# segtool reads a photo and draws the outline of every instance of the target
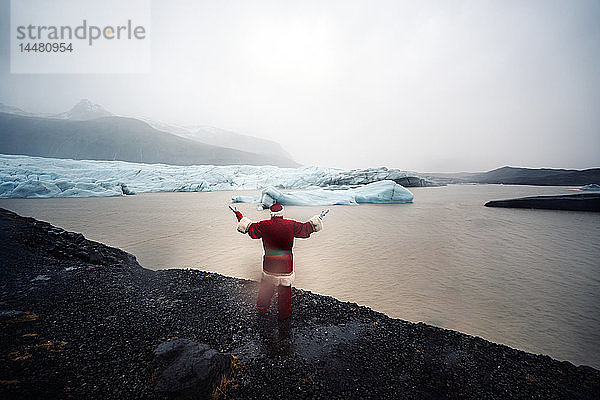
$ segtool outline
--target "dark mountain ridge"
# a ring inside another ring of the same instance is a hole
[[[505,166],[491,171],[475,174],[461,179],[467,182],[497,184],[537,185],[550,186],[575,185],[583,185],[600,182],[600,168],[595,168],[582,170],[539,168],[540,169],[521,168]]]
[[[148,163],[161,163],[177,165],[209,164],[216,165],[274,165],[282,167],[294,167],[299,165],[287,158],[253,153],[206,144],[157,130],[146,123],[134,118],[111,116],[88,120],[55,119],[0,113],[0,153],[9,154],[18,154],[44,157],[101,160],[115,160]]]

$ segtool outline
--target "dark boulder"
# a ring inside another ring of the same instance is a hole
[[[185,339],[177,339],[161,343],[155,350],[155,364],[160,374],[153,387],[155,391],[167,394],[172,398],[189,399],[207,398],[212,394],[223,378],[229,375],[232,358],[231,354],[221,353],[204,344]]]

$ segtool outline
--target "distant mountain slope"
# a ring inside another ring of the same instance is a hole
[[[89,120],[109,116],[114,116],[114,114],[108,111],[98,104],[94,103],[87,99],[82,99],[69,110],[68,111],[56,114],[46,113],[34,113],[26,111],[20,108],[0,103],[0,113],[5,113],[23,116],[47,118],[78,120]]]
[[[209,126],[200,126],[188,127],[155,121],[148,118],[135,118],[145,122],[156,130],[205,144],[237,150],[247,153],[253,153],[264,156],[259,159],[271,160],[278,166],[294,167],[299,166],[285,150],[276,142],[237,133]],[[78,121],[87,121],[105,117],[117,116],[102,106],[83,98],[68,111],[56,114],[40,114],[28,112],[19,108],[0,103],[0,113],[4,113],[23,116]]]
[[[0,153],[60,158],[103,160],[117,160],[147,163],[161,163],[177,165],[209,164],[218,165],[254,165],[297,166],[294,162],[283,157],[271,156],[215,146],[188,139],[157,130],[137,119],[111,116],[84,121],[21,116],[13,114],[0,113]]]
[[[65,119],[82,121],[95,119],[103,117],[114,116],[114,114],[108,111],[98,104],[94,103],[87,99],[82,99],[68,111],[63,113],[51,115],[50,117],[53,118]]]
[[[8,105],[1,103],[0,104],[0,113],[7,113],[16,115],[27,116],[34,116],[34,114],[25,111],[20,108],[13,106]]]
[[[498,184],[542,185],[579,185],[584,185],[594,183],[600,183],[600,168],[596,168],[583,170],[551,169],[544,168],[540,169],[520,168],[506,166],[483,173],[475,174],[462,179],[467,182]]]
[[[218,128],[209,126],[199,126],[187,127],[154,121],[150,119],[143,118],[141,119],[157,129],[190,139],[217,146],[231,148],[258,154],[275,155],[292,160],[292,156],[284,150],[280,144],[271,140],[263,139]]]
[[[204,126],[195,131],[188,134],[182,134],[181,136],[200,141],[209,144],[243,150],[259,154],[276,154],[291,159],[291,155],[284,150],[280,144],[273,141],[258,138],[214,127]]]

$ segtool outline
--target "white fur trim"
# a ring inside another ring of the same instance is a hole
[[[280,211],[274,212],[271,211],[270,213],[271,217],[283,217],[285,209],[282,205],[282,209]]]
[[[237,226],[237,229],[239,232],[244,234],[248,232],[249,226],[253,223],[249,218],[245,217],[243,217],[239,222]]]
[[[282,275],[266,273],[263,269],[262,275],[262,279],[270,283],[275,286],[291,286],[295,280],[295,273],[293,270],[291,274]]]
[[[314,229],[315,232],[318,232],[323,229],[323,223],[320,217],[316,215],[315,215],[309,221],[312,225]]]

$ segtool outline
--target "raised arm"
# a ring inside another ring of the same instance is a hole
[[[248,233],[252,239],[261,239],[262,235],[260,223],[253,223],[250,219],[246,217],[242,217],[238,223],[237,228],[238,231],[243,234]]]
[[[309,221],[304,223],[298,222],[294,222],[294,237],[301,238],[307,238],[314,232],[320,231],[323,227],[322,219],[318,216],[313,216]]]

